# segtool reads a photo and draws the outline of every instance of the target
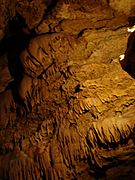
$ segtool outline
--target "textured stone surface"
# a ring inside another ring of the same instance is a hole
[[[0,50],[0,114],[0,179],[25,179],[50,179],[54,180],[61,179],[86,179],[90,180],[101,179],[135,179],[135,167],[134,163],[135,157],[135,137],[134,133],[135,127],[134,119],[135,109],[135,82],[133,77],[134,71],[134,33],[130,36],[127,30],[129,16],[133,16],[134,2],[130,0],[129,7],[125,6],[128,1],[80,1],[68,0],[55,2],[39,1],[16,1],[16,11],[25,19],[26,27],[29,33],[21,38],[22,32],[27,33],[21,25],[21,32],[10,33],[9,39],[4,39],[1,43],[9,44],[4,50]],[[119,55],[125,54],[125,58],[121,64],[119,62]],[[17,22],[21,22],[19,16]],[[34,30],[34,35],[30,32]],[[31,21],[33,14],[35,15]]]

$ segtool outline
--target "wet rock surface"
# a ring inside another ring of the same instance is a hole
[[[17,0],[13,3],[9,2],[1,7],[7,9],[11,3],[11,13],[4,11],[0,12],[6,13],[1,17],[1,32],[3,32],[0,43],[0,179],[50,179],[54,180],[61,179],[94,179],[135,179],[135,167],[134,163],[135,159],[135,122],[134,118],[135,112],[135,91],[134,68],[134,43],[135,34],[127,32],[127,27],[134,24],[134,1],[87,1],[61,0],[56,2],[50,1],[23,1]],[[119,61],[119,56],[125,53],[125,57],[121,64]]]

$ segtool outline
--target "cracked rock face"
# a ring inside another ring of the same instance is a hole
[[[135,108],[134,51],[135,41],[135,33],[130,34],[127,30],[127,27],[134,24],[134,1],[131,0],[127,6],[127,1],[87,1],[61,0],[56,2],[50,1],[25,1],[15,0],[10,14],[6,13],[0,21],[6,23],[0,28],[4,32],[7,26],[8,31],[0,42],[0,133],[0,179],[13,179],[17,180],[22,179],[26,180],[39,179],[57,180],[58,179],[86,179],[90,180],[101,179],[135,179],[135,167],[134,163],[135,157],[135,119],[134,121]],[[11,30],[8,18],[11,18],[11,13],[13,18],[10,23],[17,23],[16,28]],[[119,61],[119,56],[125,53],[125,57],[121,63]],[[6,10],[9,5],[3,3],[3,6]]]

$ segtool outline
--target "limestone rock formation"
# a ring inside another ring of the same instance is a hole
[[[0,179],[5,180],[19,179],[28,180],[59,180],[84,179],[93,180],[97,179],[101,180],[110,179],[135,179],[135,122],[134,118],[135,112],[134,48],[135,46],[135,33],[129,33],[126,28],[135,23],[134,18],[134,1],[129,1],[83,0],[35,1],[16,0],[11,9],[11,13],[3,11],[4,15],[0,20],[4,25],[0,27],[3,33],[7,27],[9,31],[3,35],[6,36],[0,42],[0,140]],[[119,61],[119,56],[125,53],[125,57],[121,63]],[[4,4],[3,0],[3,7],[7,10],[11,2]],[[11,32],[11,26],[14,22],[14,25]]]

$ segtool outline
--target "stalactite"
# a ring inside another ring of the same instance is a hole
[[[93,147],[100,146],[98,145],[101,143],[102,145],[100,145],[101,147],[104,144],[109,144],[113,143],[116,144],[123,143],[123,141],[121,140],[128,139],[133,131],[134,127],[134,121],[129,120],[128,117],[124,118],[121,118],[117,119],[117,120],[113,118],[111,119],[106,119],[100,122],[94,122],[91,128],[90,127],[89,139]],[[105,125],[106,123],[105,129],[103,125],[103,124]],[[129,122],[130,124],[130,129],[129,126]],[[109,123],[107,122],[110,121]],[[132,127],[131,125],[132,123]]]

